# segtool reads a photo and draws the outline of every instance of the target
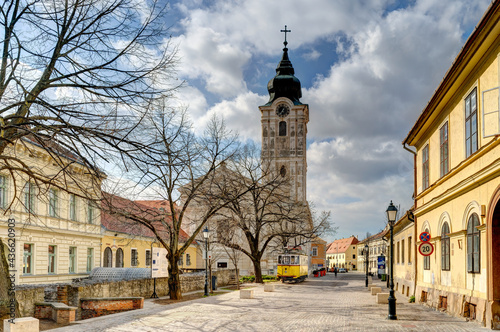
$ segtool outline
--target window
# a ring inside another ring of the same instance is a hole
[[[476,88],[465,98],[465,123],[466,153],[466,157],[468,157],[477,151],[478,146],[477,125],[477,111],[476,92]]]
[[[86,270],[87,272],[91,272],[93,268],[94,256],[94,249],[92,248],[88,248],[87,251],[87,261]]]
[[[58,191],[55,189],[50,189],[49,192],[49,216],[53,217],[57,217],[58,199]]]
[[[31,244],[24,244],[23,259],[23,274],[33,274],[33,245]]]
[[[355,259],[356,257],[356,255],[354,253],[352,256],[352,259]]]
[[[396,261],[399,265],[400,259],[401,256],[399,254],[399,240],[396,246]]]
[[[412,237],[408,237],[408,264],[411,264],[412,262]]]
[[[403,239],[401,242],[401,263],[404,264],[405,262],[405,242]]]
[[[478,216],[474,212],[470,217],[468,221],[467,230],[467,269],[469,273],[480,273],[480,233],[477,228],[479,225],[479,220]]]
[[[448,141],[448,122],[446,122],[440,129],[440,173],[441,177],[442,177],[448,173],[449,168]]]
[[[76,247],[69,247],[69,273],[75,273],[76,269]]]
[[[77,208],[76,203],[77,203],[76,199],[76,195],[72,194],[70,194],[69,217],[70,220],[76,221],[77,219]]]
[[[190,254],[186,254],[186,265],[189,266],[191,265],[191,261]],[[227,263],[226,266],[227,268]]]
[[[103,263],[103,267],[112,267],[112,255],[113,257],[112,251],[110,247],[106,247],[104,252]]]
[[[51,274],[52,274],[56,273],[56,246],[52,245],[49,245],[48,248],[48,273]]]
[[[93,203],[94,202],[88,201],[87,208],[87,221],[89,224],[93,224],[94,222],[94,217],[95,211]]]
[[[430,270],[430,256],[424,256],[423,261],[423,266],[424,270]],[[430,234],[429,230],[427,229],[425,229],[425,233],[426,232]]]
[[[147,249],[145,252],[145,258],[146,256],[145,263],[146,261],[146,266],[151,266],[151,250]]]
[[[34,213],[35,211],[35,202],[36,188],[35,184],[31,183],[32,182],[27,182],[24,188],[24,201],[25,211],[30,213]]]
[[[317,256],[318,254],[318,249],[317,247],[313,247],[312,250],[312,256]]]
[[[120,268],[124,267],[124,254],[122,249],[120,248],[118,248],[116,252],[116,267]]]
[[[285,121],[280,121],[279,124],[279,136],[286,136],[287,134],[287,125]]]
[[[287,176],[286,175],[286,167],[283,165],[280,169],[280,175],[283,177]]]
[[[138,266],[138,254],[137,249],[131,249],[131,266],[133,267]]]
[[[5,176],[0,176],[0,208],[4,209],[7,205],[7,177]]]
[[[422,153],[422,189],[424,190],[428,188],[429,186],[429,145],[426,145],[423,150]]]
[[[441,234],[441,269],[445,271],[449,271],[450,269],[450,239],[448,234],[450,233],[449,227],[448,223],[444,223],[442,227]]]
[[[183,255],[181,254],[179,258],[178,263],[179,266],[183,266]]]

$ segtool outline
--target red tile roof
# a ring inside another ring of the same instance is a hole
[[[136,236],[142,236],[155,238],[155,235],[149,227],[127,217],[127,215],[132,215],[140,218],[146,221],[157,230],[160,236],[167,241],[170,237],[169,230],[162,224],[161,219],[166,220],[170,225],[172,222],[171,218],[163,211],[156,207],[158,204],[154,203],[150,205],[143,203],[149,201],[134,201],[107,193],[103,193],[103,198],[101,216],[101,224],[108,231],[128,234]],[[187,241],[189,237],[186,232],[180,229],[179,236],[179,241],[183,242]]]
[[[345,252],[349,247],[351,245],[356,244],[360,241],[355,237],[350,237],[348,238],[347,238],[336,240],[329,244],[327,248],[327,254],[345,253]]]

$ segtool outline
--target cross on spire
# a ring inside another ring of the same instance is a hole
[[[287,30],[287,25],[285,25],[285,29],[284,30],[280,30],[280,31],[285,33],[285,37],[284,46],[286,47],[288,43],[287,40],[286,35],[287,37],[287,32],[291,32],[291,30]]]

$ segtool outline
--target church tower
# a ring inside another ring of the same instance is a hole
[[[294,75],[294,69],[288,55],[286,36],[287,31],[285,25],[285,38],[282,58],[276,69],[276,76],[268,82],[269,101],[264,105],[259,107],[261,114],[262,136],[262,159],[263,165],[268,165],[272,171],[277,172],[282,176],[288,176],[291,181],[291,198],[301,202],[306,202],[306,177],[307,169],[306,150],[307,124],[309,120],[309,114],[308,105],[301,103],[301,83]]]

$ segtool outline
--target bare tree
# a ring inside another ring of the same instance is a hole
[[[11,0],[0,4],[0,24],[3,29],[0,51],[0,171],[23,174],[32,181],[75,193],[98,201],[95,192],[86,194],[90,186],[82,184],[72,170],[71,165],[79,164],[100,183],[102,179],[102,167],[105,163],[120,161],[126,154],[130,160],[138,150],[143,151],[154,148],[139,141],[131,134],[149,111],[151,100],[168,97],[177,86],[170,84],[174,71],[176,50],[169,45],[163,18],[166,10],[153,0],[139,6],[134,0]],[[31,143],[46,151],[60,171],[49,173],[44,168],[35,168],[16,154],[16,145],[20,144],[36,153]],[[6,298],[8,272],[4,261],[0,266],[0,298]],[[17,191],[12,198],[19,198]]]
[[[171,299],[181,299],[182,295],[177,262],[180,257],[197,237],[207,221],[222,208],[241,195],[241,189],[226,185],[228,177],[217,169],[232,157],[237,149],[236,137],[227,131],[223,122],[213,118],[202,136],[195,135],[185,112],[167,112],[163,109],[148,120],[155,131],[151,138],[155,143],[156,154],[141,154],[143,160],[135,159],[136,168],[129,168],[128,175],[134,179],[140,179],[139,183],[143,186],[155,191],[155,196],[166,201],[168,205],[168,219],[149,219],[139,215],[128,215],[129,219],[144,225],[154,233],[158,240],[167,250],[167,258],[169,262],[169,293]],[[182,228],[189,232],[189,238],[181,244],[179,237]],[[112,204],[107,208],[116,209]]]
[[[238,158],[233,160],[233,173],[235,180],[231,184],[238,187],[238,192],[248,192],[237,199],[232,199],[225,209],[221,209],[217,214],[216,218],[221,226],[230,229],[234,227],[240,232],[245,241],[237,241],[238,237],[226,236],[232,232],[222,231],[217,241],[226,246],[240,251],[251,259],[253,264],[256,281],[262,283],[261,261],[267,249],[287,247],[292,240],[295,246],[300,246],[310,241],[330,228],[330,213],[322,213],[319,219],[314,219],[306,202],[298,202],[290,199],[290,187],[288,178],[276,173],[269,167],[261,163],[259,150],[252,145],[248,145],[245,149],[241,149],[242,153]]]

